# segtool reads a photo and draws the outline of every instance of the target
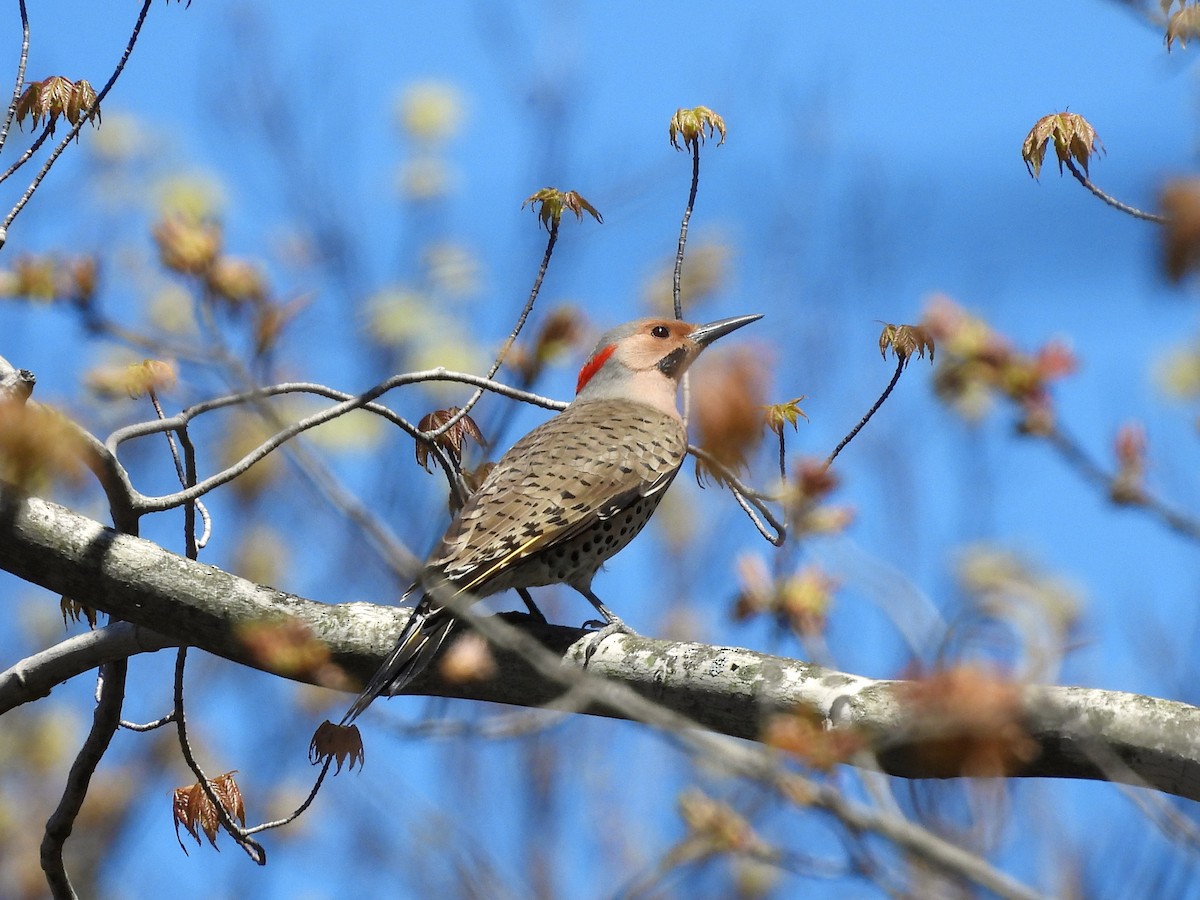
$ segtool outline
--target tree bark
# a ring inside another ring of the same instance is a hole
[[[350,690],[371,674],[392,645],[409,611],[365,603],[323,604],[252,583],[217,568],[180,557],[151,542],[117,532],[65,508],[0,484],[0,568],[122,620],[89,635],[73,638],[0,673],[0,713],[45,695],[54,685],[102,663],[136,653],[186,643],[242,665],[274,671],[256,642],[247,638],[255,625],[301,624],[325,647],[342,678],[328,676],[329,668],[275,674]],[[955,734],[931,733],[905,700],[907,682],[871,679],[744,649],[617,635],[604,640],[588,663],[587,671],[623,685],[696,724],[735,737],[759,740],[772,716],[801,709],[814,713],[828,729],[852,729],[865,737],[869,750],[850,761],[909,778],[952,778],[962,771],[946,764],[946,747],[954,745]],[[1200,800],[1200,709],[1183,703],[1116,691],[1054,686],[1027,686],[1020,695],[1019,722],[1034,744],[1033,757],[1004,773],[1012,776],[1081,778],[1124,782]],[[589,632],[560,626],[523,624],[519,630],[559,657],[572,678],[552,678],[502,641],[492,649],[498,669],[486,680],[448,681],[432,665],[407,692],[535,707],[554,706],[586,714],[622,717],[621,708],[572,691]]]

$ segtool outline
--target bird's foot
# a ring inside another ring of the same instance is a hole
[[[623,634],[636,636],[637,632],[614,615],[612,620],[606,623],[594,620],[584,623],[583,628],[594,627],[598,629],[584,638],[584,650],[583,667],[587,668],[591,660],[605,639],[615,634]]]
[[[523,588],[519,588],[518,593],[521,597],[527,608],[529,618],[535,622],[542,624],[548,624],[548,621],[544,614],[533,600],[528,591]]]

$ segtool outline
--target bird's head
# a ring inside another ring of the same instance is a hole
[[[719,338],[743,326],[759,319],[762,315],[744,315],[699,325],[668,319],[640,319],[615,327],[604,334],[580,371],[577,387],[576,401],[604,399],[630,399],[675,412],[675,397],[680,378],[704,348]]]

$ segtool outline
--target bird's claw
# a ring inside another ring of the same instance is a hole
[[[587,635],[584,639],[584,646],[583,667],[587,668],[592,658],[598,650],[601,643],[607,638],[615,634],[623,634],[636,636],[637,632],[618,618],[614,617],[612,621],[606,623],[602,623],[596,620],[585,622],[583,627],[595,626],[597,630]]]

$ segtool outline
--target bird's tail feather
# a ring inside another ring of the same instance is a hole
[[[374,699],[390,689],[394,693],[400,691],[422,672],[437,653],[454,627],[456,619],[443,607],[432,603],[428,595],[423,595],[412,613],[395,646],[342,718],[340,725],[349,725],[371,704]]]

